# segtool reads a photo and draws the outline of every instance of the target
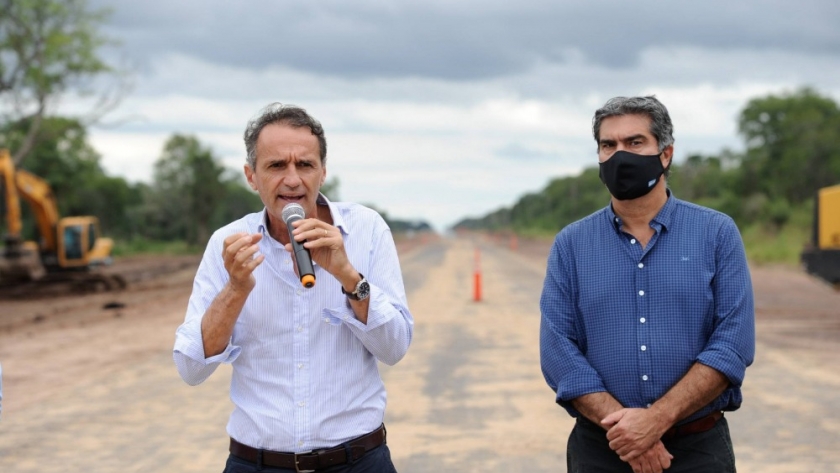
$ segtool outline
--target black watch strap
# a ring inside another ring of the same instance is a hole
[[[353,292],[348,292],[344,290],[343,285],[341,287],[342,294],[346,295],[350,299],[357,301],[363,299],[359,297],[358,292],[362,284],[366,282],[365,278],[363,274],[359,273],[361,278],[355,287]]]

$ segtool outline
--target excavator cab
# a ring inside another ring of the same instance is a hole
[[[108,265],[112,263],[111,253],[113,246],[113,240],[99,236],[99,220],[91,216],[81,216],[79,217],[66,217],[59,220],[56,231],[58,236],[57,263],[60,268],[71,268],[92,267],[100,265]]]

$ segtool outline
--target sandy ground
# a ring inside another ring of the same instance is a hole
[[[165,274],[153,278],[141,269],[161,262],[130,262],[140,275],[127,290],[117,293],[18,301],[0,301],[0,362],[3,366],[4,405],[0,422],[0,472],[192,472],[221,471],[227,454],[225,426],[231,407],[227,394],[229,371],[223,368],[201,386],[189,387],[180,380],[170,358],[175,329],[182,321],[196,260],[169,260]],[[555,403],[540,374],[538,356],[539,298],[548,246],[545,242],[511,242],[462,238],[402,246],[401,257],[410,305],[416,320],[414,340],[407,357],[395,366],[381,368],[390,397],[386,418],[392,455],[402,473],[453,471],[565,471],[565,442],[573,421]],[[755,364],[747,371],[744,408],[728,415],[740,472],[840,472],[840,395],[840,294],[797,271],[783,268],[752,268],[757,302],[758,351]],[[477,247],[481,251],[482,301],[474,302],[473,271]]]

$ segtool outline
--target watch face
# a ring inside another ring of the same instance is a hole
[[[370,293],[370,288],[369,284],[366,280],[362,280],[358,286],[357,295],[360,300],[366,299]]]

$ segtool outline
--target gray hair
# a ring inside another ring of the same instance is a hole
[[[654,95],[644,97],[615,97],[607,101],[605,105],[596,111],[593,120],[593,133],[596,143],[600,144],[600,129],[602,121],[609,117],[635,114],[648,116],[651,120],[650,131],[657,141],[660,154],[667,147],[674,143],[673,132],[673,126],[667,109]]]
[[[322,166],[326,165],[327,146],[323,128],[319,121],[308,114],[303,108],[293,105],[276,102],[268,105],[261,110],[258,115],[247,123],[244,134],[244,140],[246,148],[248,165],[254,170],[256,165],[256,146],[259,135],[265,126],[276,123],[287,125],[296,128],[307,127],[318,140],[320,157]]]

